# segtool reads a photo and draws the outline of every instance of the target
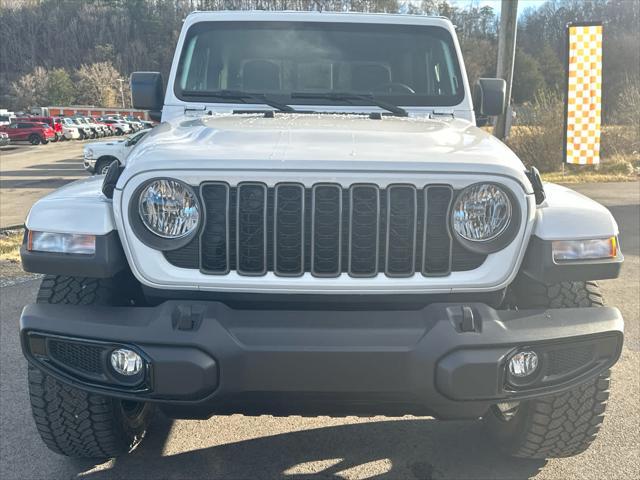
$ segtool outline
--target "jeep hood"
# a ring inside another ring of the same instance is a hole
[[[126,177],[151,170],[212,169],[252,170],[277,169],[290,170],[369,171],[478,173],[508,176],[517,180],[530,192],[530,185],[524,173],[524,166],[511,150],[494,137],[464,120],[387,117],[375,119],[360,115],[286,114],[276,113],[273,118],[267,118],[262,114],[231,114],[182,119],[160,125],[152,130],[127,159]]]

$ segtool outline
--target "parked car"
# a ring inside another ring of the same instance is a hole
[[[121,135],[129,133],[133,131],[129,123],[122,121],[122,120],[109,117],[100,117],[101,121],[106,124],[109,125],[115,129],[115,134],[120,136]]]
[[[151,129],[147,129],[135,133],[121,140],[114,140],[103,142],[95,142],[88,144],[83,147],[83,160],[84,168],[89,172],[95,174],[105,174],[112,162],[117,161],[124,166],[127,157],[131,150]]]
[[[5,146],[10,144],[10,140],[9,136],[6,132],[0,131],[0,146]]]
[[[36,122],[19,121],[7,126],[0,126],[0,131],[6,132],[12,142],[19,141],[27,141],[33,145],[46,144],[50,141],[53,141],[56,137],[54,130],[48,124]]]
[[[105,122],[99,117],[91,117],[95,123],[101,126],[106,133],[106,136],[109,136],[116,135],[116,130],[114,126]]]
[[[90,118],[86,117],[82,117],[78,116],[79,117],[74,117],[74,121],[89,128],[91,133],[90,134],[90,138],[94,139],[97,138],[101,138],[105,136],[103,128],[99,125],[93,122]]]
[[[0,126],[5,125],[9,125],[14,122],[16,117],[15,113],[6,109],[0,109]]]
[[[74,129],[78,132],[78,136],[80,140],[91,138],[92,130],[85,124],[74,120],[76,119],[65,117],[60,117],[63,127],[69,129]]]
[[[64,136],[62,124],[58,117],[43,116],[29,115],[30,116],[18,117],[16,118],[15,122],[30,122],[45,123],[51,127],[55,133],[55,138],[51,141],[55,142],[62,139]]]
[[[610,371],[622,352],[624,323],[620,310],[605,304],[596,280],[618,277],[623,261],[615,218],[604,206],[565,187],[542,182],[537,169],[526,166],[507,146],[475,125],[475,112],[493,117],[506,112],[505,80],[480,78],[475,109],[454,24],[442,17],[296,12],[233,12],[195,12],[184,20],[165,93],[160,72],[138,72],[131,75],[133,106],[164,122],[128,154],[124,168],[110,169],[107,175],[69,185],[35,202],[28,216],[21,254],[24,270],[45,275],[35,304],[25,306],[20,319],[21,346],[28,363],[30,402],[41,439],[55,452],[77,457],[110,457],[127,454],[144,438],[155,407],[172,417],[200,419],[219,414],[336,415],[417,415],[482,421],[486,428],[455,454],[460,458],[484,450],[531,458],[566,457],[583,453],[595,439],[607,408]],[[438,441],[418,437],[440,429],[423,428],[414,443]],[[618,396],[619,408],[638,408]]]

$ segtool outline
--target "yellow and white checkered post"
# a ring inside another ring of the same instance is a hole
[[[601,114],[602,86],[602,50],[603,28],[601,24],[594,24],[582,25],[570,24],[568,28],[568,42],[569,48],[568,77],[566,102],[565,147],[566,163],[573,164],[598,164],[600,160]]]

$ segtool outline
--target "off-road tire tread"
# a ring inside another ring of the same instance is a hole
[[[49,275],[44,277],[37,295],[36,303],[55,304],[86,305],[108,305],[112,304],[116,295],[116,289],[112,279],[101,279],[81,277],[61,276],[51,276]]]
[[[524,427],[523,433],[519,440],[511,446],[511,455],[526,458],[557,458],[577,455],[585,451],[595,439],[604,418],[604,414],[609,394],[609,371],[589,382],[581,385],[565,393],[533,401],[528,404],[527,420]]]
[[[34,367],[29,366],[28,374],[30,401],[36,426],[43,441],[54,452],[72,457],[107,458],[127,453],[136,446],[140,438],[128,435],[118,420],[120,415],[115,411],[116,405],[110,398],[85,392],[63,384]]]
[[[567,281],[556,284],[547,285],[529,280],[521,280],[516,283],[514,289],[517,300],[517,305],[520,309],[537,308],[565,308],[605,306],[604,298],[596,281]]]
[[[137,446],[144,436],[145,430],[153,411],[150,405],[145,406],[143,411],[132,420],[126,418],[118,400],[102,395],[90,393],[62,383],[34,366],[28,365],[28,386],[33,415],[38,432],[47,446],[54,452],[73,457],[98,458],[107,458],[127,453]],[[120,279],[103,279],[63,276],[45,276],[37,296],[37,303],[44,304],[89,305],[119,305],[128,304],[125,295],[126,283]]]

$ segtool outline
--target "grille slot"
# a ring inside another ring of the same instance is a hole
[[[373,185],[355,185],[350,188],[350,198],[349,245],[349,275],[362,277],[375,276],[378,272],[378,263],[380,220],[380,198],[378,186]]]
[[[314,186],[312,192],[312,217],[311,272],[317,276],[336,276],[341,273],[342,241],[342,188],[338,185],[320,184]]]
[[[267,270],[267,189],[266,185],[257,183],[241,183],[237,189],[236,251],[237,259],[237,272],[244,275],[264,275]]]
[[[424,252],[423,256],[422,273],[429,276],[449,275],[451,268],[452,238],[447,227],[453,192],[451,186],[443,186],[435,185],[426,187],[424,198],[424,235],[423,246]]]
[[[202,185],[201,194],[206,214],[206,221],[202,231],[200,243],[201,269],[207,273],[218,274],[226,274],[230,270],[229,247],[229,185],[217,182]]]
[[[387,215],[386,260],[385,272],[388,276],[397,277],[405,277],[413,275],[415,268],[416,240],[417,210],[417,198],[415,186],[393,185],[387,189]]]
[[[304,274],[304,251],[305,241],[304,234],[305,212],[305,193],[304,186],[299,184],[280,184],[275,187],[274,242],[274,271],[280,276],[298,276]]]
[[[199,189],[205,220],[199,236],[181,248],[163,253],[171,264],[181,268],[200,269],[203,273],[223,275],[235,270],[239,275],[263,275],[271,271],[280,276],[302,276],[306,271],[321,277],[335,277],[345,272],[354,277],[372,277],[382,273],[392,277],[409,277],[417,271],[426,276],[445,276],[452,272],[472,270],[482,265],[487,256],[466,250],[451,235],[449,224],[450,207],[456,192],[448,185],[430,185],[418,190],[412,185],[396,184],[383,189],[374,184],[354,184],[348,189],[336,184],[317,184],[308,189],[299,183],[281,183],[272,188],[257,182],[246,182],[232,188],[224,182],[204,182]]]

